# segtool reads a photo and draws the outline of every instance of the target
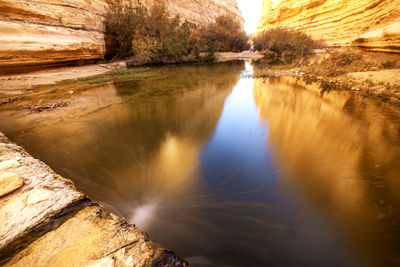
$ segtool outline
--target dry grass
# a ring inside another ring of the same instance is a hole
[[[312,62],[303,68],[304,72],[317,76],[337,77],[346,73],[364,71],[369,71],[376,70],[380,67],[377,64],[366,60],[359,54],[346,51],[335,51],[326,55],[322,60]]]
[[[33,105],[29,105],[25,107],[31,113],[37,113],[45,111],[51,111],[57,108],[64,107],[68,106],[68,102],[64,101],[57,101],[57,102],[42,104]]]

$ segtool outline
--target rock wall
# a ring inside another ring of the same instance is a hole
[[[102,57],[105,51],[104,40],[104,16],[107,6],[107,0],[22,0],[0,0],[0,73],[24,72],[44,66],[78,62],[84,60],[97,59]],[[243,22],[241,14],[237,6],[236,0],[164,0],[172,15],[180,14],[182,18],[200,24],[207,23],[214,20],[217,16],[228,13],[236,15],[239,20]],[[144,0],[143,4],[150,6],[154,0]]]
[[[316,38],[322,38],[326,40],[328,44],[340,46],[352,44],[361,47],[374,51],[393,52],[400,53],[400,0],[263,0],[262,15],[259,22],[258,31],[262,31],[275,26],[283,26],[295,29],[304,30]]]

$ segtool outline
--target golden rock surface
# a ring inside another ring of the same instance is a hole
[[[25,235],[59,212],[80,201],[85,195],[76,190],[71,181],[64,179],[56,174],[48,167],[43,163],[33,158],[18,146],[14,144],[0,142],[0,161],[13,162],[18,161],[20,165],[7,169],[10,178],[3,180],[8,186],[17,185],[20,190],[11,192],[0,197],[0,259],[1,257],[1,251],[12,244],[15,240]],[[25,184],[21,187],[21,180]]]
[[[181,261],[174,255],[149,240],[146,234],[134,226],[130,225],[107,212],[97,206],[92,206],[84,209],[68,220],[55,230],[38,239],[11,260],[4,266],[31,266],[32,264],[36,266],[153,266],[152,264],[159,263],[161,264],[156,266],[185,266],[185,263]],[[167,265],[175,262],[180,264],[174,265]]]
[[[104,16],[106,12],[107,0],[49,0],[45,1],[39,0],[0,0],[0,73],[8,73],[28,71],[41,66],[59,65],[68,62],[101,58],[105,54],[104,35]],[[214,20],[218,16],[224,14],[233,14],[243,23],[242,17],[235,0],[207,0],[203,1],[181,0],[165,1],[168,9],[172,15],[178,14],[184,19],[200,24],[204,24]],[[151,6],[154,0],[143,1],[146,6]],[[124,2],[129,1],[135,0],[124,0]]]
[[[279,26],[284,26],[293,29],[298,29],[303,30],[318,39],[322,38],[332,45],[354,45],[374,51],[395,52],[400,53],[400,0],[263,0],[262,15],[258,27],[258,31],[266,30],[272,27]]]

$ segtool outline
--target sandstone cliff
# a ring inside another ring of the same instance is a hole
[[[104,16],[106,12],[107,0],[11,0],[0,0],[0,73],[21,72],[48,65],[55,65],[101,58],[105,52],[104,41]],[[235,0],[164,0],[172,15],[179,14],[183,18],[199,24],[203,24],[214,20],[217,16],[228,13],[233,14],[243,23],[242,17]],[[142,3],[150,6],[154,0],[146,0]]]
[[[400,0],[263,0],[262,14],[258,28],[259,31],[263,30],[276,26],[285,26],[294,29],[300,29],[307,32],[316,38],[322,38],[332,45],[349,45],[351,44],[366,48],[373,51],[400,52]]]

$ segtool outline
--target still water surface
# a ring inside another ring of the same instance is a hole
[[[154,68],[163,78],[123,83],[108,83],[83,93],[74,99],[68,107],[47,113],[33,114],[3,108],[0,112],[0,130],[62,175],[73,180],[79,189],[103,203],[110,209],[147,231],[152,239],[171,249],[194,266],[388,266],[400,264],[400,110],[395,107],[345,93],[334,92],[321,96],[316,85],[306,85],[293,78],[253,79],[248,77],[254,67],[245,61],[209,66],[183,66]]]

